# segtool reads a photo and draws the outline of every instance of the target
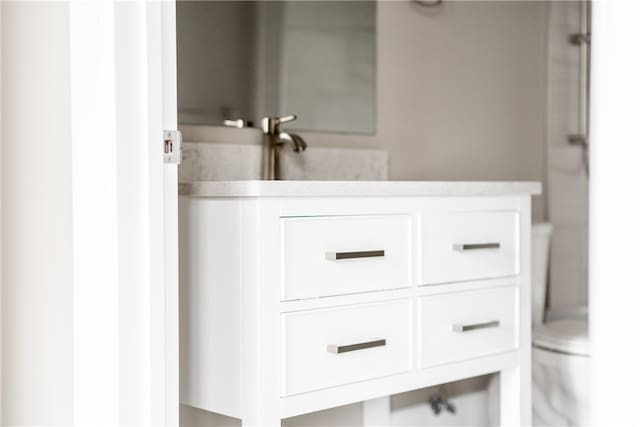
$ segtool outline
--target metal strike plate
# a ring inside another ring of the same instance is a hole
[[[180,164],[182,156],[182,136],[180,130],[164,130],[163,135],[163,149],[164,163],[169,164]]]

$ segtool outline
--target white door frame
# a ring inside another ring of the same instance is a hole
[[[163,129],[177,129],[175,26],[175,2],[87,2],[71,0],[70,5],[71,109],[73,186],[74,308],[74,423],[82,424],[178,425],[178,311],[177,166],[163,164]]]
[[[166,357],[164,365],[165,371],[164,397],[165,417],[165,425],[179,425],[179,284],[178,199],[178,175],[177,164],[163,164],[164,238],[164,304],[164,348]],[[161,24],[162,82],[163,129],[178,129],[177,106],[177,87],[176,4],[175,0],[161,2]]]
[[[640,58],[637,54],[640,41],[640,33],[634,30],[640,17],[640,3],[632,1],[597,1],[593,3],[592,87],[590,147],[591,171],[590,177],[589,282],[589,330],[591,342],[591,358],[592,425],[629,425],[637,422],[637,380],[640,376],[640,342],[638,338],[640,287],[640,270],[637,265],[640,258],[640,198],[638,194],[640,146],[638,142],[638,112],[637,101],[640,96]]]

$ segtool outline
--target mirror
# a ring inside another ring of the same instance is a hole
[[[365,134],[375,134],[376,58],[376,1],[179,1],[177,5],[178,108],[180,124],[222,125],[225,119],[245,119],[258,125],[261,117],[295,114],[299,117],[289,128],[308,131]]]

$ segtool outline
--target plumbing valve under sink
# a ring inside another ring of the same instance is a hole
[[[456,409],[454,405],[449,401],[446,395],[444,397],[440,394],[436,394],[429,397],[428,402],[432,410],[435,415],[439,415],[442,411],[443,408],[448,412],[452,414],[456,414]]]

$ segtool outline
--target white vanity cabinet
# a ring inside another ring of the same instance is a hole
[[[242,419],[245,425],[278,425],[283,418],[444,383],[494,372],[500,374],[500,416],[502,425],[526,425],[531,423],[530,196],[541,191],[538,183],[348,182],[246,182],[202,182],[182,185],[180,198],[181,320],[181,400],[184,404]],[[364,417],[370,422],[373,414]]]

